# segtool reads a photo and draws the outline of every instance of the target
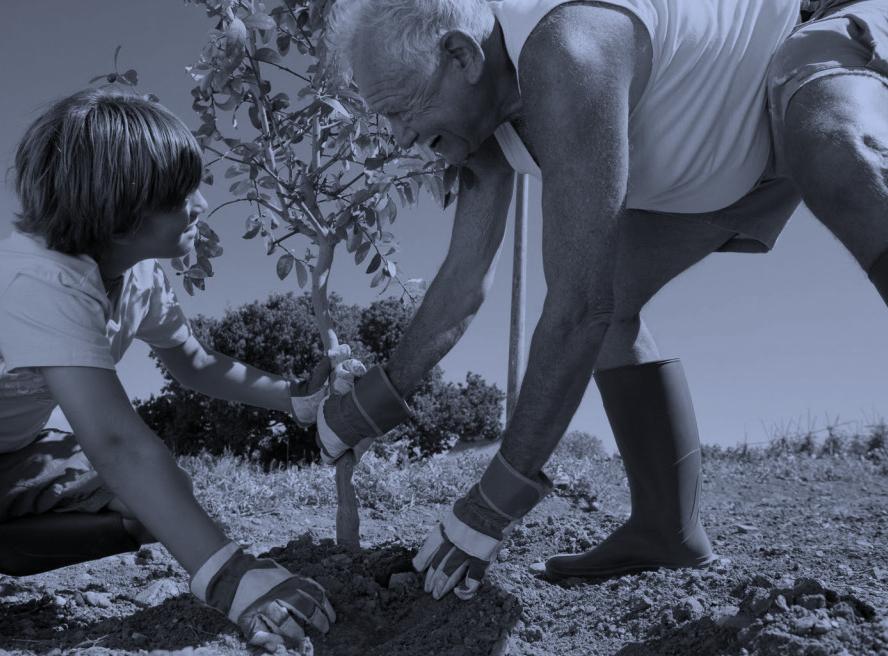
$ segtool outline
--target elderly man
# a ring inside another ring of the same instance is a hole
[[[594,373],[627,472],[633,508],[628,521],[590,552],[552,557],[546,567],[551,576],[605,577],[659,567],[698,567],[714,557],[700,518],[700,449],[693,409],[680,361],[662,358],[639,312],[662,286],[712,251],[768,252],[801,197],[858,261],[888,303],[888,0],[806,2],[807,22],[799,24],[800,0],[610,0],[594,2],[555,0],[339,0],[333,10],[331,46],[372,108],[387,117],[402,146],[422,141],[461,169],[459,194],[449,252],[414,319],[388,364],[371,370],[348,396],[328,399],[318,414],[319,435],[330,459],[403,421],[409,411],[403,399],[460,338],[489,287],[504,232],[515,170],[542,178],[543,256],[547,293],[517,405],[498,452],[481,478],[434,529],[413,562],[436,599],[452,590],[463,599],[472,596],[509,531],[552,487],[541,470],[563,434]]]

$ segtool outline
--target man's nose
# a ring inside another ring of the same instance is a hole
[[[393,132],[395,138],[400,147],[404,149],[409,149],[418,138],[418,134],[399,119],[393,118],[390,122]]]

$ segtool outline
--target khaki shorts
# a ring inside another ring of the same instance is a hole
[[[769,109],[774,145],[775,170],[778,175],[788,175],[783,150],[783,140],[787,107],[794,94],[807,83],[827,77],[841,75],[865,76],[875,78],[888,85],[888,0],[821,0],[814,3],[815,11],[809,20],[799,25],[775,53],[770,66],[767,85]]]
[[[104,484],[102,480],[87,459],[73,434],[50,429],[41,432],[37,440],[24,448],[10,453],[0,453],[0,522],[25,515],[52,512],[97,512],[108,504],[115,496]]]

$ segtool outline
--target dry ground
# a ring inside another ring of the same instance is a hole
[[[740,455],[708,452],[704,459],[704,519],[720,559],[706,569],[651,572],[600,582],[574,580],[555,585],[537,576],[532,566],[553,553],[588,549],[621,523],[628,513],[628,494],[620,460],[599,456],[581,444],[566,443],[547,469],[558,488],[518,529],[492,571],[482,594],[470,602],[430,600],[409,570],[409,558],[444,505],[479,475],[487,455],[470,452],[398,468],[396,461],[369,456],[358,472],[357,486],[362,497],[363,552],[356,557],[333,545],[333,489],[330,472],[316,467],[265,472],[231,458],[183,458],[183,465],[193,472],[199,497],[237,539],[258,553],[269,550],[284,564],[316,578],[328,588],[340,617],[334,632],[325,638],[310,635],[314,654],[407,656],[512,654],[523,655],[812,654],[888,654],[888,473],[878,454],[798,455],[793,445]],[[0,652],[17,655],[174,653],[235,655],[248,653],[231,625],[190,598],[184,573],[161,547],[154,545],[139,551],[20,580],[0,576]]]

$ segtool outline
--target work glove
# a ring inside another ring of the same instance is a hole
[[[293,419],[303,428],[308,428],[315,423],[319,406],[328,394],[331,384],[335,393],[344,394],[352,388],[355,380],[366,372],[364,365],[358,360],[351,357],[351,348],[346,344],[341,344],[337,348],[329,350],[324,358],[317,364],[308,380],[290,380],[290,393]]]
[[[336,615],[322,587],[312,579],[297,576],[270,559],[259,559],[246,553],[236,544],[232,542],[223,547],[207,560],[192,577],[190,589],[197,598],[225,615],[240,628],[248,644],[273,652],[281,646],[301,649],[305,636],[303,625],[309,625],[326,634],[336,619]]]
[[[327,396],[319,406],[317,412],[318,443],[321,449],[321,459],[326,464],[333,464],[347,451],[354,450],[358,457],[367,449],[375,438],[382,435],[410,417],[410,409],[381,366],[375,366],[358,379],[346,393],[334,393]]]
[[[433,530],[413,560],[413,567],[420,573],[425,572],[424,590],[438,600],[451,590],[461,599],[468,600],[476,594],[489,565],[494,561],[504,541],[512,530],[521,520],[553,487],[549,479],[541,472],[533,479],[528,478],[513,468],[503,457],[501,453],[497,453],[480,480],[453,507]]]

